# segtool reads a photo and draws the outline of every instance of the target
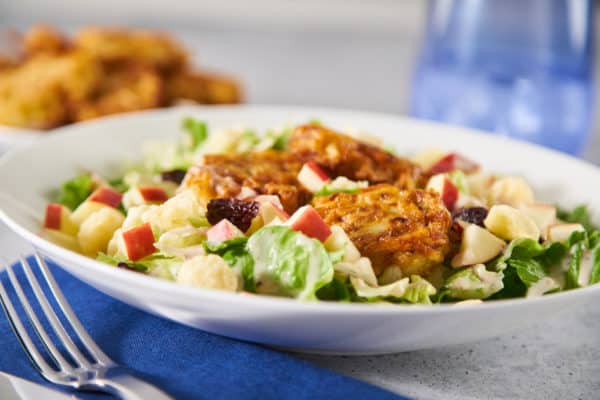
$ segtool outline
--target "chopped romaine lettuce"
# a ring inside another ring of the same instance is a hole
[[[182,261],[181,259],[160,253],[156,253],[134,262],[125,258],[114,256],[110,256],[101,252],[96,257],[97,260],[111,265],[128,268],[140,272],[147,273],[167,279],[172,280],[175,275],[170,271],[162,271],[165,266],[165,262],[169,266],[175,264],[180,265]],[[155,271],[159,268],[161,271]]]
[[[431,304],[431,296],[436,295],[436,289],[425,279],[419,276],[414,275],[409,278],[404,278],[386,285],[373,287],[367,284],[364,280],[351,276],[350,281],[357,297],[356,301],[371,301],[369,302],[383,301],[400,302],[418,304]]]
[[[331,282],[317,290],[316,295],[319,300],[347,302],[351,301],[351,292],[349,288],[348,284],[345,280],[339,279],[334,277]]]
[[[91,193],[93,188],[93,182],[90,174],[83,174],[63,183],[57,201],[72,210],[76,209]]]
[[[503,272],[488,271],[483,264],[478,264],[461,270],[453,274],[447,280],[444,289],[448,296],[454,299],[466,300],[469,299],[484,299],[489,297],[503,289]]]
[[[329,256],[322,243],[284,226],[265,226],[252,235],[248,241],[247,248],[254,260],[254,280],[257,291],[294,297],[303,300],[316,300],[316,291],[330,282],[333,278],[334,272],[332,263]]]
[[[206,122],[194,119],[194,118],[189,117],[184,119],[182,123],[182,127],[187,136],[187,145],[190,149],[194,150],[201,146],[205,142],[208,137],[208,130]]]
[[[592,251],[592,267],[590,279],[589,284],[594,284],[599,282],[600,280],[600,246],[596,246]]]
[[[581,205],[570,211],[567,211],[561,208],[557,208],[557,217],[561,220],[572,223],[578,223],[582,225],[586,230],[591,231],[596,229],[594,225],[591,220],[591,217],[588,210],[586,205]]]
[[[570,260],[568,269],[566,273],[565,285],[565,289],[570,289],[577,288],[581,285],[578,284],[580,269],[581,261],[583,254],[584,248],[584,244],[581,242],[575,244],[572,251],[572,255]]]
[[[217,243],[204,242],[204,247],[207,253],[210,253],[220,255],[230,266],[238,271],[242,277],[244,290],[250,292],[256,292],[253,273],[254,267],[254,260],[246,247],[248,238],[244,237],[240,237]]]
[[[437,291],[433,285],[425,279],[421,277],[416,275],[412,275],[410,279],[411,279],[411,283],[409,284],[403,297],[403,300],[407,301],[414,304],[431,304],[431,296],[435,295]]]

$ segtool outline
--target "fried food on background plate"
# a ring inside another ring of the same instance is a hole
[[[411,189],[419,186],[421,170],[417,165],[408,160],[400,158],[383,149],[360,141],[317,124],[306,124],[296,128],[290,138],[288,144],[289,150],[303,160],[312,160],[325,168],[334,176],[344,176],[353,180],[365,180],[372,184],[383,183],[390,183],[404,189]]]
[[[116,113],[160,107],[164,105],[164,91],[163,82],[158,74],[152,69],[139,66],[132,66],[128,68],[119,69],[112,73],[103,81],[97,95],[92,99],[81,103],[74,112],[73,120],[82,121]]]
[[[183,182],[181,187],[193,189],[198,196],[205,201],[215,198],[235,197],[240,193],[243,187],[253,189],[259,194],[278,194],[285,210],[291,213],[310,200],[311,194],[298,183],[297,176],[303,164],[290,153],[278,151],[268,150],[268,151],[243,153],[217,154],[205,155],[201,165],[190,168]]]
[[[142,65],[153,67],[162,72],[174,71],[183,68],[187,63],[188,55],[180,44],[173,40],[169,35],[155,31],[111,28],[91,27],[80,30],[74,37],[73,42],[74,46],[96,57],[102,62],[111,64],[120,63],[129,64],[133,60]]]
[[[67,50],[70,46],[68,39],[53,27],[46,25],[36,25],[23,35],[23,51],[28,58],[42,53],[49,54],[57,54]]]
[[[242,96],[240,86],[236,80],[223,75],[194,70],[188,60],[188,54],[181,45],[167,34],[145,30],[91,27],[83,29],[71,39],[50,26],[40,25],[33,27],[23,35],[11,35],[11,43],[19,42],[20,48],[18,57],[0,54],[0,124],[35,129],[49,129],[66,124],[111,114],[174,105],[181,99],[204,104],[228,104],[241,102]]]
[[[437,193],[420,190],[402,190],[390,184],[380,184],[361,190],[357,194],[347,193],[337,193],[329,196],[315,197],[312,203],[316,210],[329,226],[338,225],[343,228],[362,255],[371,259],[375,273],[379,275],[389,265],[398,265],[405,275],[415,274],[426,275],[436,266],[441,264],[451,249],[449,233],[452,223],[451,216]]]
[[[71,121],[71,113],[81,102],[95,94],[104,78],[104,71],[88,54],[75,51],[59,55],[40,54],[26,61],[18,67],[3,72],[0,76],[0,124],[39,129],[47,129],[59,126]]]
[[[183,71],[177,74],[174,74],[166,79],[166,91],[169,104],[173,104],[180,99],[190,100],[198,103],[209,104],[234,104],[242,101],[242,94],[240,88],[240,84],[234,79],[226,76],[211,73],[188,71]]]

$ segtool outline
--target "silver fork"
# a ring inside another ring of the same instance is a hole
[[[89,354],[91,359],[85,356],[70,336],[45,295],[26,258],[22,257],[20,263],[36,298],[40,305],[46,318],[74,364],[68,361],[57,348],[34,312],[11,266],[6,268],[10,281],[36,333],[50,356],[52,362],[47,362],[42,354],[31,339],[0,280],[0,300],[13,329],[25,351],[36,368],[50,382],[84,391],[99,391],[112,394],[126,400],[173,400],[166,393],[134,376],[110,359],[96,344],[83,327],[66,300],[41,256],[36,252],[35,258],[55,299],[74,332]]]

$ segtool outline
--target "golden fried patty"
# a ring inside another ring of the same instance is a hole
[[[297,182],[297,176],[302,164],[298,159],[289,153],[269,150],[261,152],[254,152],[239,154],[217,154],[205,155],[201,165],[190,168],[183,182],[181,187],[193,189],[201,199],[207,201],[214,198],[233,197],[237,196],[243,187],[251,188],[260,194],[278,194],[283,206],[287,212],[291,213],[309,201],[311,195]]]
[[[373,184],[382,183],[388,183],[393,184],[403,189],[415,188],[420,175],[420,168],[408,160],[399,158],[384,150],[339,133],[319,125],[299,125],[294,131],[288,142],[289,150],[303,160],[312,160],[329,170],[335,177],[344,176],[353,180],[366,180]]]
[[[358,194],[338,193],[324,197],[314,197],[313,202],[314,207],[328,225],[338,225],[342,227],[356,246],[362,255],[370,258],[376,274],[380,274],[389,265],[398,265],[405,274],[425,275],[435,266],[441,264],[450,250],[449,233],[452,221],[448,211],[437,194],[421,190],[401,190],[395,186],[387,184],[380,184],[361,190]]]

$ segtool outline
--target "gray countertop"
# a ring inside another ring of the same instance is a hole
[[[376,384],[418,399],[585,399],[600,398],[600,309],[591,302],[587,307],[516,333],[477,343],[387,356],[359,357],[301,356],[317,364]],[[199,32],[181,31],[180,36],[199,54],[198,63],[234,72],[245,82],[249,101],[255,103],[320,105],[401,113],[406,113],[411,68],[419,41],[418,35],[368,34],[303,33],[241,32],[208,30]],[[586,159],[600,163],[600,136],[595,134],[586,153]],[[23,244],[17,241],[1,226],[0,235],[3,250],[23,248]]]

